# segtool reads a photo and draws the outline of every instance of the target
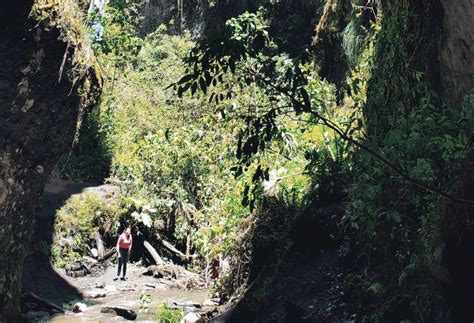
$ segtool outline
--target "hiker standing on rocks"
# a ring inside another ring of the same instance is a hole
[[[132,247],[132,237],[130,228],[126,228],[123,232],[119,237],[117,242],[116,249],[119,257],[118,266],[117,277],[113,280],[117,280],[120,278],[120,280],[126,280],[126,272],[128,257]],[[123,267],[123,273],[122,277],[120,277],[121,271]]]

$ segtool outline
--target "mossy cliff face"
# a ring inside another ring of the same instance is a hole
[[[454,161],[444,162],[442,153],[443,141],[434,144],[436,151],[431,155],[424,148],[429,146],[428,140],[440,135],[437,130],[447,127],[450,117],[429,132],[424,121],[441,112],[456,115],[466,94],[473,90],[474,4],[468,0],[455,2],[449,1],[384,0],[371,2],[377,9],[376,23],[377,32],[374,36],[367,86],[367,99],[362,106],[367,133],[367,145],[372,145],[396,165],[400,165],[426,183],[435,183],[445,192],[449,192],[458,198],[474,200],[473,147],[461,170],[455,167]],[[440,319],[452,306],[460,319],[472,320],[474,316],[473,302],[470,296],[474,287],[472,252],[474,245],[473,207],[466,204],[450,203],[427,191],[419,191],[403,182],[372,158],[362,158],[354,163],[361,169],[354,174],[358,187],[351,198],[365,207],[359,214],[351,208],[348,214],[359,216],[375,227],[362,230],[359,239],[368,245],[384,252],[374,253],[373,259],[386,259],[384,264],[371,264],[370,284],[377,278],[391,293],[370,300],[371,309],[366,306],[363,310],[383,321],[402,320],[407,312],[417,320]],[[337,0],[326,1],[325,10],[315,32],[316,62],[322,75],[337,84],[347,66],[341,71],[341,60],[347,65],[341,32],[353,19],[344,6],[348,2]],[[398,240],[384,235],[398,225],[376,218],[378,211],[369,216],[371,210],[395,210],[400,214],[406,238]],[[434,175],[424,178],[416,173],[413,161],[425,159],[432,159]],[[417,137],[415,124],[428,139],[416,144],[408,139]],[[450,280],[448,305],[439,286]],[[414,310],[403,304],[403,296],[421,306]],[[396,252],[405,248],[410,252],[410,256],[397,258]],[[410,194],[423,196],[424,201],[419,203],[412,197],[404,198]],[[427,101],[430,105],[429,113],[419,109],[425,107]],[[465,107],[474,107],[472,98]],[[436,254],[442,254],[443,260],[436,260]],[[369,239],[369,234],[375,232],[377,236]],[[357,174],[364,174],[366,181]],[[449,180],[442,177],[449,173]],[[459,123],[450,127],[462,127]]]
[[[373,58],[374,64],[367,91],[367,104],[363,107],[369,140],[390,153],[387,143],[395,131],[401,130],[399,121],[429,100],[433,107],[433,115],[438,111],[460,111],[463,98],[473,89],[472,50],[474,46],[472,31],[474,25],[472,1],[460,1],[456,3],[441,0],[425,2],[411,0],[381,1],[382,15]],[[449,311],[444,306],[447,300],[439,301],[443,293],[437,280],[442,280],[440,273],[450,278],[448,304],[452,306],[455,319],[473,319],[472,299],[468,296],[474,286],[471,270],[472,264],[470,253],[474,246],[473,237],[474,231],[470,218],[474,209],[467,204],[449,203],[432,194],[432,202],[422,202],[429,217],[425,224],[418,222],[424,215],[414,208],[404,211],[401,206],[403,202],[393,203],[393,194],[387,200],[380,199],[375,206],[391,207],[410,217],[411,222],[405,229],[412,232],[410,251],[415,250],[422,262],[414,258],[408,263],[418,270],[419,299],[426,297],[425,307],[418,309],[420,316],[433,319],[433,315],[438,319]],[[451,192],[458,198],[474,200],[472,164],[474,160],[472,147],[470,155],[465,162],[466,166],[459,170],[451,170],[453,181],[443,181],[441,171],[431,179],[435,183],[440,183],[443,191]],[[379,179],[380,188],[388,197],[394,185],[388,179],[390,174],[386,174]],[[410,149],[393,151],[392,159],[408,162],[410,155]],[[392,296],[403,290],[386,277],[384,283],[392,289]],[[439,249],[443,259],[433,265],[432,260]],[[375,162],[366,162],[366,173],[377,167]],[[404,312],[395,304],[391,315]],[[419,236],[414,232],[426,230],[427,235]],[[433,160],[440,162],[441,156],[433,156]],[[396,271],[388,271],[392,277],[397,276]],[[419,192],[425,196],[430,196],[429,192]],[[410,293],[416,290],[412,282]],[[430,157],[425,154],[419,158]],[[445,166],[443,171],[450,172]],[[414,201],[406,200],[408,204]]]
[[[245,11],[254,12],[262,5],[278,7],[281,11],[286,6],[293,7],[294,12],[301,10],[312,11],[319,7],[321,3],[319,0],[295,0],[272,3],[272,1],[266,0],[148,0],[143,2],[142,9],[142,14],[143,20],[141,24],[141,31],[145,34],[153,31],[162,24],[167,25],[170,32],[179,33],[185,29],[190,31],[193,36],[198,38],[208,36],[221,31],[227,19],[237,16]],[[284,29],[289,27],[285,25],[284,20],[278,28]],[[291,16],[291,11],[285,13]]]
[[[350,18],[351,9],[348,2],[341,0],[328,0],[324,6],[321,17],[315,29],[315,34],[313,41],[315,61],[319,69],[320,76],[338,85],[341,85],[348,68],[343,46],[342,33]]]
[[[61,26],[53,24],[54,14],[50,15],[51,21],[36,21],[29,16],[34,1],[6,1],[0,4],[0,12],[8,18],[2,17],[0,34],[0,238],[2,249],[0,256],[0,321],[17,318],[19,311],[22,265],[29,244],[35,213],[35,208],[41,195],[47,178],[61,154],[70,147],[73,140],[77,124],[86,109],[93,101],[98,89],[98,81],[92,69],[72,63],[74,57],[78,56],[77,46],[65,36]],[[37,9],[54,8],[56,2]]]
[[[447,0],[441,0],[444,13],[443,26],[444,31],[440,54],[440,60],[442,91],[442,95],[451,103],[455,106],[459,105],[466,92],[474,87],[474,2],[469,0],[462,0],[454,2]]]
[[[393,52],[408,56],[395,58],[387,56],[385,51],[388,47],[380,48],[378,56],[379,62],[378,66],[387,65],[387,70],[404,59],[409,67],[424,73],[425,79],[440,95],[441,101],[448,104],[454,108],[458,108],[461,104],[464,97],[474,86],[474,30],[474,3],[469,0],[461,0],[455,3],[445,0],[441,0],[425,2],[411,0],[383,1],[382,3],[383,15],[382,28],[394,28],[393,23],[394,18],[398,21],[399,30],[394,32],[393,36],[404,36],[413,42],[406,41],[399,44],[393,39],[385,39],[385,45],[393,47]],[[380,79],[386,75],[379,75]],[[410,75],[403,75],[407,79]]]
[[[142,29],[142,33],[148,33],[153,31],[162,24],[168,25],[169,31],[176,33],[181,33],[184,29],[189,30],[194,37],[202,37],[214,32],[218,32],[223,26],[225,22],[228,18],[236,16],[246,11],[255,11],[259,5],[265,3],[265,0],[162,0],[149,0],[144,2],[142,13],[143,18]]]

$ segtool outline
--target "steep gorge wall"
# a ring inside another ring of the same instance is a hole
[[[409,113],[412,108],[420,104],[420,94],[413,91],[419,82],[413,75],[414,70],[422,72],[422,81],[438,94],[436,105],[438,111],[444,110],[443,105],[447,105],[449,109],[460,110],[463,99],[473,88],[474,71],[473,67],[474,57],[473,52],[474,4],[471,0],[451,1],[437,1],[423,2],[412,0],[387,1],[382,1],[383,18],[381,28],[386,38],[378,40],[374,61],[374,70],[368,91],[368,101],[365,112],[369,128],[369,135],[372,140],[382,142],[387,134],[393,127],[399,113]],[[447,202],[441,198],[437,209],[432,215],[430,220],[435,221],[438,217],[442,223],[436,226],[439,236],[438,245],[424,246],[426,253],[431,248],[436,250],[441,256],[433,255],[433,262],[437,261],[446,268],[430,267],[431,272],[435,278],[444,282],[444,288],[439,288],[436,295],[431,295],[433,302],[438,296],[445,295],[451,309],[450,314],[454,320],[472,320],[474,316],[474,302],[470,296],[474,287],[472,272],[474,262],[471,255],[474,245],[472,219],[474,208],[468,204]],[[458,187],[452,194],[458,198],[469,200],[474,200],[473,182],[474,146],[463,167],[457,175],[454,185]],[[443,315],[443,309],[435,305],[434,315]],[[411,90],[416,95],[412,97],[406,96]],[[450,187],[441,187],[445,191],[449,191]],[[389,191],[388,187],[383,187],[384,191]]]
[[[474,91],[474,0],[461,0],[454,2],[445,0],[441,0],[444,12],[443,27],[444,31],[439,53],[441,90],[441,97],[452,107],[459,108],[467,93]],[[447,291],[448,299],[456,315],[455,320],[474,320],[474,301],[471,296],[474,288],[474,278],[473,273],[474,259],[471,254],[474,247],[474,227],[472,223],[472,218],[474,214],[474,205],[454,203],[447,203],[442,207],[444,227],[444,232],[446,246],[445,253],[447,269],[453,280]],[[474,143],[471,143],[471,151],[458,178],[458,189],[454,192],[459,198],[474,201]],[[474,104],[471,100],[470,104]]]
[[[223,1],[197,0],[146,0],[143,9],[143,13],[142,32],[146,34],[153,31],[162,24],[167,25],[172,32],[178,33],[185,29],[189,30],[195,38],[203,35],[208,31],[223,25],[227,18],[237,15],[247,10],[252,11],[256,10],[259,0],[227,0]]]
[[[208,36],[221,31],[226,21],[230,18],[237,16],[245,11],[256,12],[260,6],[275,8],[270,14],[275,16],[270,18],[270,31],[275,30],[286,32],[293,32],[294,36],[298,37],[300,32],[299,28],[311,28],[311,18],[307,21],[308,17],[316,17],[316,12],[321,6],[321,0],[290,0],[275,2],[268,0],[145,0],[142,7],[142,12],[141,33],[146,34],[152,32],[159,26],[163,24],[167,26],[169,31],[173,33],[179,33],[186,30],[190,31],[193,37],[198,38]],[[285,37],[288,35],[273,35],[276,37]]]
[[[459,105],[465,94],[474,87],[474,1],[470,0],[460,0],[458,1],[440,0],[444,11],[443,27],[444,31],[444,36],[439,54],[440,60],[442,91],[442,96],[455,106]]]
[[[94,77],[94,71],[85,67],[79,76],[73,67],[72,58],[75,54],[75,47],[60,39],[60,26],[48,25],[44,22],[39,23],[28,17],[33,4],[32,0],[5,1],[0,4],[1,22],[0,39],[0,242],[2,249],[0,256],[0,321],[18,318],[19,308],[22,266],[32,232],[36,206],[41,195],[47,178],[61,155],[70,147],[76,130],[76,125],[87,105],[91,103],[98,92],[98,79]]]

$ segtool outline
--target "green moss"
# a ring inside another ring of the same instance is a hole
[[[32,10],[32,16],[39,22],[44,24],[46,29],[55,28],[61,32],[61,36],[64,41],[68,43],[71,48],[75,48],[73,60],[75,66],[74,73],[77,78],[82,78],[90,68],[95,72],[90,74],[97,79],[94,81],[101,85],[101,70],[95,58],[86,26],[85,5],[85,1],[79,0],[35,0]]]

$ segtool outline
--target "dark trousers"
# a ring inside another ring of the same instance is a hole
[[[117,276],[120,276],[121,270],[123,266],[123,277],[127,276],[126,275],[126,271],[128,258],[128,249],[120,248],[119,247],[119,252],[120,256],[118,262],[118,267]]]

